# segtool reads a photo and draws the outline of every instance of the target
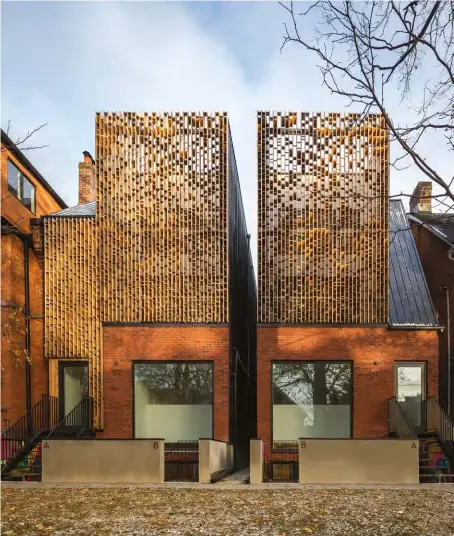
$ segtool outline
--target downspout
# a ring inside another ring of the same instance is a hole
[[[26,384],[26,409],[28,413],[32,406],[31,397],[31,377],[30,354],[31,350],[30,345],[30,307],[29,284],[29,240],[27,236],[23,237],[24,251],[24,277],[25,291],[24,295],[25,309],[25,340],[26,360],[25,364]]]
[[[448,388],[447,399],[447,406],[448,416],[451,417],[451,403],[452,405],[451,396],[451,365],[452,361],[451,354],[451,334],[450,311],[450,295],[448,287],[444,287],[445,292],[446,296],[446,322],[447,344],[447,367],[448,383],[447,390]]]

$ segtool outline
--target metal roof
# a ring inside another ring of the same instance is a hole
[[[394,327],[438,327],[439,325],[414,239],[406,215],[402,201],[393,198],[390,202],[390,306],[389,317],[390,325]]]
[[[48,215],[47,217],[53,218],[54,217],[94,217],[96,212],[96,200],[91,202],[80,205],[77,205]]]
[[[390,299],[389,322],[390,326],[398,328],[412,327],[416,328],[439,327],[436,313],[430,295],[413,236],[411,232],[403,204],[401,200],[391,199],[390,204],[390,279],[389,283]],[[94,217],[96,212],[96,201],[62,210],[46,217]]]

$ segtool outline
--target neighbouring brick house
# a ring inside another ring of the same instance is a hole
[[[360,121],[357,115],[258,112],[259,226],[258,265],[257,387],[258,391],[257,436],[268,443],[293,441],[303,438],[386,438],[389,432],[388,411],[396,397],[415,431],[424,427],[421,401],[438,393],[438,341],[439,325],[401,201],[388,199],[389,182],[388,137],[380,116],[369,116]]]
[[[452,346],[453,342],[452,337],[454,333],[454,213],[438,213],[432,211],[432,182],[419,182],[410,201],[410,212],[408,216],[433,301],[438,314],[439,320],[444,329],[440,334],[439,356],[440,368],[440,390],[439,394],[441,403],[454,420],[454,367]],[[449,383],[449,369],[452,377]],[[452,362],[449,368],[449,358]]]
[[[70,413],[87,395],[93,399],[96,436],[104,438],[162,437],[168,442],[212,438],[236,444],[236,464],[246,463],[249,440],[256,428],[255,387],[256,287],[229,123],[225,113],[130,114],[98,114],[96,118],[96,162],[86,153],[80,166],[79,205],[42,218],[39,223],[44,238],[45,290],[45,354],[49,362],[49,393],[59,399],[60,416]]]
[[[1,227],[2,241],[2,288],[1,292],[2,322],[1,427],[2,431],[11,425],[47,391],[47,367],[45,363],[43,339],[44,316],[43,293],[43,270],[34,250],[31,238],[30,220],[67,207],[67,206],[6,133],[1,130],[1,181],[2,215]]]

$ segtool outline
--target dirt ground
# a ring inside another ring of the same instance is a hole
[[[298,489],[260,490],[188,489],[110,488],[40,489],[2,488],[2,536],[18,535],[105,536],[111,535],[138,536],[151,534],[162,535],[286,535],[366,535],[381,536],[390,535],[403,536],[424,535],[443,536],[454,535],[454,494],[441,490],[413,489]]]

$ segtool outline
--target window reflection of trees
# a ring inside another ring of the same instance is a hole
[[[347,363],[308,363],[300,364],[278,363],[273,365],[273,404],[292,404],[303,405],[312,404],[316,405],[337,404],[349,404],[351,397],[351,365]]]
[[[147,385],[149,393],[149,402],[156,404],[212,404],[213,382],[212,364],[208,363],[145,363],[143,364],[136,364],[134,368],[134,374],[135,382],[142,382]]]

